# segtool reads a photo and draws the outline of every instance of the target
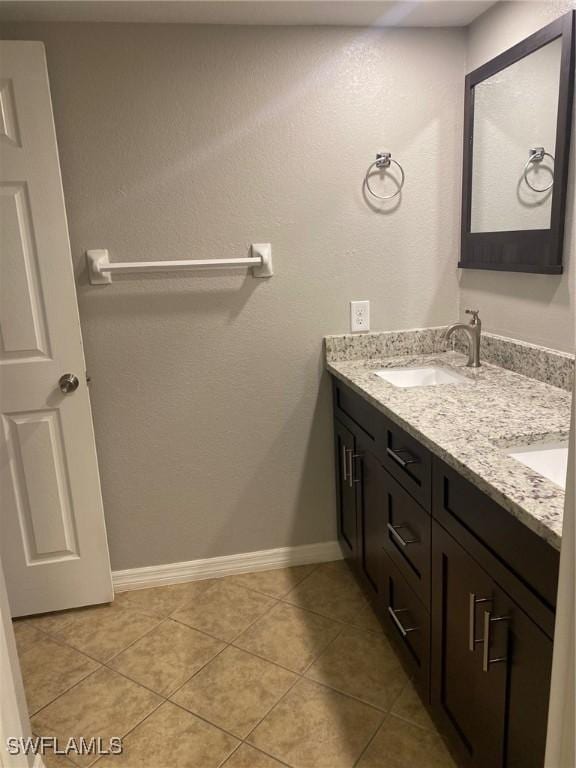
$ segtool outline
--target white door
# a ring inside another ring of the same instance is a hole
[[[43,43],[33,42],[0,42],[0,550],[13,617],[109,601],[113,595],[108,551],[69,240]],[[69,387],[68,393],[62,392],[58,382],[65,373],[77,377]]]

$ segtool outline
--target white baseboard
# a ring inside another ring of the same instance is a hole
[[[212,558],[116,571],[112,573],[114,590],[118,592],[206,579],[293,566],[332,561],[342,559],[342,554],[337,540],[315,544],[266,550]]]

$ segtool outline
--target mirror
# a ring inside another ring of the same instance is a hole
[[[549,228],[551,211],[561,52],[561,37],[474,86],[474,132],[472,184],[471,232],[481,232]]]
[[[467,75],[466,86],[463,207],[461,267],[518,271],[557,273],[562,272],[562,244],[574,80],[574,11]]]

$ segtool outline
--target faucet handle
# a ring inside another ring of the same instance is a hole
[[[470,322],[471,324],[475,325],[479,323],[480,322],[479,318],[479,314],[480,310],[469,309],[465,309],[465,313],[473,316]]]

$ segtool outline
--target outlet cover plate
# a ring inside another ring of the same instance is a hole
[[[367,299],[360,301],[350,301],[350,324],[351,332],[366,332],[370,330],[370,303]]]

